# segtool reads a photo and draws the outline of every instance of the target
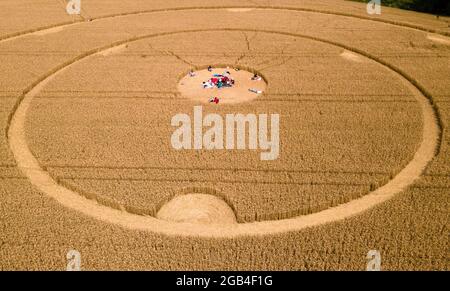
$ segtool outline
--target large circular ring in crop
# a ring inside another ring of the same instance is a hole
[[[439,131],[436,121],[436,116],[428,100],[420,90],[410,82],[410,78],[391,65],[380,62],[370,55],[347,46],[325,40],[314,38],[314,40],[334,45],[348,50],[377,62],[386,67],[401,77],[416,97],[422,109],[424,118],[424,126],[422,143],[414,158],[403,170],[384,186],[359,199],[316,213],[283,220],[235,224],[220,226],[216,225],[212,226],[181,223],[172,223],[145,216],[136,215],[101,205],[82,197],[78,194],[58,184],[39,164],[29,149],[25,137],[24,123],[27,111],[34,96],[56,75],[78,60],[64,66],[58,71],[48,76],[26,93],[23,100],[18,107],[13,117],[9,130],[9,136],[10,146],[19,167],[37,188],[66,206],[101,220],[134,229],[146,230],[176,235],[189,235],[209,237],[229,237],[241,235],[266,234],[296,230],[304,228],[346,218],[359,213],[389,199],[409,185],[420,176],[423,170],[434,155],[437,147]],[[120,45],[128,42],[154,36],[149,35],[114,44]],[[98,52],[97,50],[86,54],[83,59]],[[297,37],[312,38],[307,36],[288,34]],[[271,31],[265,32],[283,34],[283,33]]]

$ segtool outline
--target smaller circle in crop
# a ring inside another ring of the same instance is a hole
[[[254,70],[235,67],[229,67],[225,66],[215,67],[209,67],[190,71],[182,77],[178,84],[178,89],[181,95],[186,98],[201,103],[233,104],[249,102],[257,98],[265,92],[268,83],[262,75]]]
[[[155,217],[160,219],[172,222],[207,224],[232,224],[237,223],[236,217],[231,207],[223,200],[217,196],[205,194],[191,193],[193,194],[186,194],[177,196],[162,206]]]

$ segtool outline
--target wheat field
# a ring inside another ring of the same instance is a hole
[[[64,270],[67,264],[66,253],[73,248],[81,253],[83,270],[364,270],[369,249],[381,252],[383,270],[448,270],[448,226],[450,177],[449,126],[450,71],[449,18],[385,8],[380,16],[368,16],[364,4],[344,1],[224,1],[220,7],[211,7],[206,0],[181,1],[124,1],[119,4],[83,0],[81,16],[69,16],[60,2],[43,0],[25,6],[25,1],[2,1],[0,7],[0,124],[3,134],[0,140],[0,270]],[[280,115],[280,155],[271,162],[261,160],[258,150],[205,150],[175,151],[171,145],[171,118],[178,113],[193,114],[193,107],[200,104],[179,92],[179,82],[191,70],[201,70],[211,66],[245,70],[262,75],[267,84],[263,94],[241,103],[203,104],[203,114],[253,114],[276,113]],[[195,222],[179,222],[181,215],[197,215],[205,204],[208,217],[195,217]]]

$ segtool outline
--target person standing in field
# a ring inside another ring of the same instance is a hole
[[[213,84],[209,81],[207,82],[203,82],[203,87],[204,89],[208,89],[213,88]]]
[[[262,78],[255,73],[253,77],[252,76],[251,80],[256,81],[260,81]]]
[[[209,102],[212,103],[218,104],[219,102],[219,98],[217,97],[213,97],[209,99]]]

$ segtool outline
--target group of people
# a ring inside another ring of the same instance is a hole
[[[235,83],[234,79],[231,78],[231,73],[227,70],[222,74],[214,74],[212,78],[211,78],[207,81],[202,83],[204,89],[210,89],[216,87],[219,89],[223,87],[232,87]],[[212,72],[212,68],[210,65],[208,68],[208,72]],[[191,73],[193,72],[192,70]]]
[[[235,83],[235,82],[231,77],[221,74],[223,75],[218,74],[214,74],[212,78],[205,82],[203,82],[203,88],[212,88],[216,87],[219,89],[223,87],[232,87]]]
[[[214,74],[208,81],[202,82],[203,89],[211,89],[216,87],[220,89],[223,87],[231,87],[235,84],[235,80],[231,78],[231,73],[227,70],[220,74]],[[219,104],[219,97],[213,97],[209,99],[210,104],[211,103]],[[261,81],[262,77],[255,73],[251,80],[256,81]],[[255,89],[249,89],[249,91],[259,94],[263,92]],[[189,73],[190,77],[195,77],[196,73],[192,69]],[[212,66],[208,66],[207,70],[212,73],[213,69]],[[237,67],[236,71],[240,71]]]

